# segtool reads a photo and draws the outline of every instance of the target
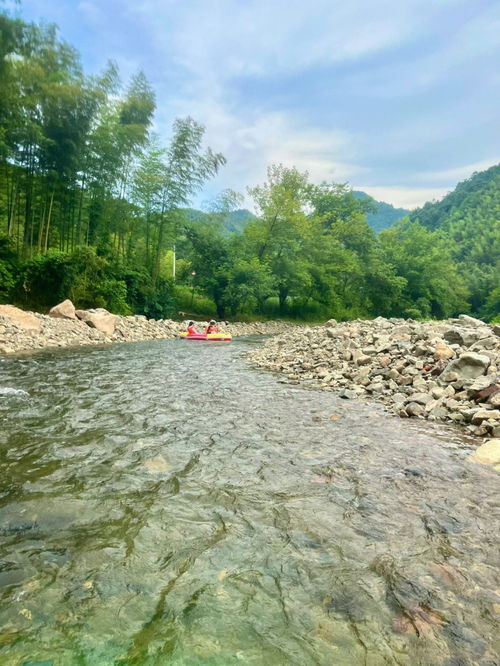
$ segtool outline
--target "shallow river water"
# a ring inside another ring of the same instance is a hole
[[[492,470],[466,462],[473,444],[457,431],[390,417],[374,404],[343,401],[332,394],[285,384],[272,374],[252,369],[242,356],[257,340],[243,340],[224,345],[169,340],[75,350],[47,351],[34,356],[0,360],[0,664],[4,666],[195,666],[270,665],[372,666],[398,664],[408,666],[493,666],[499,664],[497,643],[500,602],[498,579],[498,475]]]

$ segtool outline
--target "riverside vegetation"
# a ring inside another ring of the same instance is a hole
[[[99,75],[89,76],[83,72],[78,53],[58,36],[55,26],[30,24],[2,9],[0,19],[0,300],[43,312],[68,297],[80,308],[103,308],[120,315],[138,314],[161,320],[182,310],[220,318],[272,318],[276,316],[307,320],[372,318],[376,316],[442,319],[467,312],[491,322],[498,316],[500,297],[498,274],[500,166],[496,166],[465,181],[439,203],[429,203],[377,235],[366,222],[373,204],[343,183],[312,183],[307,174],[283,165],[270,165],[266,183],[248,188],[257,216],[248,215],[240,233],[230,233],[232,215],[245,220],[241,195],[226,190],[201,215],[187,209],[194,195],[225,165],[225,156],[203,145],[204,128],[191,118],[176,119],[169,142],[164,146],[151,130],[155,111],[155,93],[141,72],[124,85],[113,62]]]

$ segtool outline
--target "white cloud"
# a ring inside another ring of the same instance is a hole
[[[149,23],[157,49],[175,54],[176,61],[193,73],[211,80],[220,80],[243,75],[275,76],[291,71],[295,72],[315,65],[324,66],[365,57],[415,38],[432,20],[437,18],[446,4],[460,4],[460,0],[436,3],[432,0],[406,0],[402,3],[391,0],[374,0],[349,4],[338,0],[315,0],[312,4],[298,0],[248,0],[244,2],[232,0],[191,0],[182,4],[155,0],[144,0],[140,3],[128,4],[128,11]],[[175,30],[168,29],[173,23]]]
[[[469,177],[475,172],[483,171],[500,162],[499,158],[490,160],[484,160],[458,167],[437,171],[432,171],[422,172],[415,174],[414,181],[419,182],[431,181],[436,183],[441,182],[454,182],[463,180]]]
[[[125,79],[142,66],[158,93],[157,131],[168,138],[174,117],[190,115],[207,126],[207,143],[227,156],[228,164],[209,189],[229,187],[239,190],[264,180],[269,163],[279,162],[309,171],[312,180],[346,181],[396,205],[415,207],[428,199],[442,196],[459,180],[491,164],[483,156],[494,154],[494,146],[476,143],[475,137],[491,131],[494,104],[483,103],[498,80],[491,63],[499,28],[500,6],[485,0],[473,6],[465,0],[359,0],[351,4],[336,0],[105,0],[24,0],[24,4],[49,20],[61,20],[63,37],[67,25],[82,38],[92,63],[105,62],[109,57],[117,59]],[[464,70],[472,81],[477,70],[478,89],[485,93],[475,108],[469,94],[441,88],[455,77],[459,84]],[[301,77],[309,82],[302,105],[289,81],[299,86]],[[474,137],[460,154],[460,141],[473,133]],[[450,167],[439,171],[432,170],[437,162]],[[422,170],[422,159],[428,160],[427,171]],[[449,161],[445,159],[447,147],[451,148]],[[363,188],[360,182],[376,184]]]
[[[365,192],[377,200],[386,202],[398,207],[413,209],[421,206],[428,201],[439,200],[449,192],[451,188],[419,188],[391,186],[386,187],[380,186],[359,185],[355,188]]]

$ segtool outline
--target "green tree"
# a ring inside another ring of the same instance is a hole
[[[406,282],[401,297],[401,303],[398,313],[415,318],[445,318],[468,309],[467,297],[468,291],[448,248],[435,232],[431,232],[418,223],[412,223],[404,219],[390,229],[380,233],[381,246],[387,263],[395,268],[397,275],[405,278]]]

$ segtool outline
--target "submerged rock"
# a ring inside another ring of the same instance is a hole
[[[148,459],[143,462],[144,467],[149,471],[154,472],[165,473],[169,471],[170,467],[165,459],[160,455],[153,458]]]

